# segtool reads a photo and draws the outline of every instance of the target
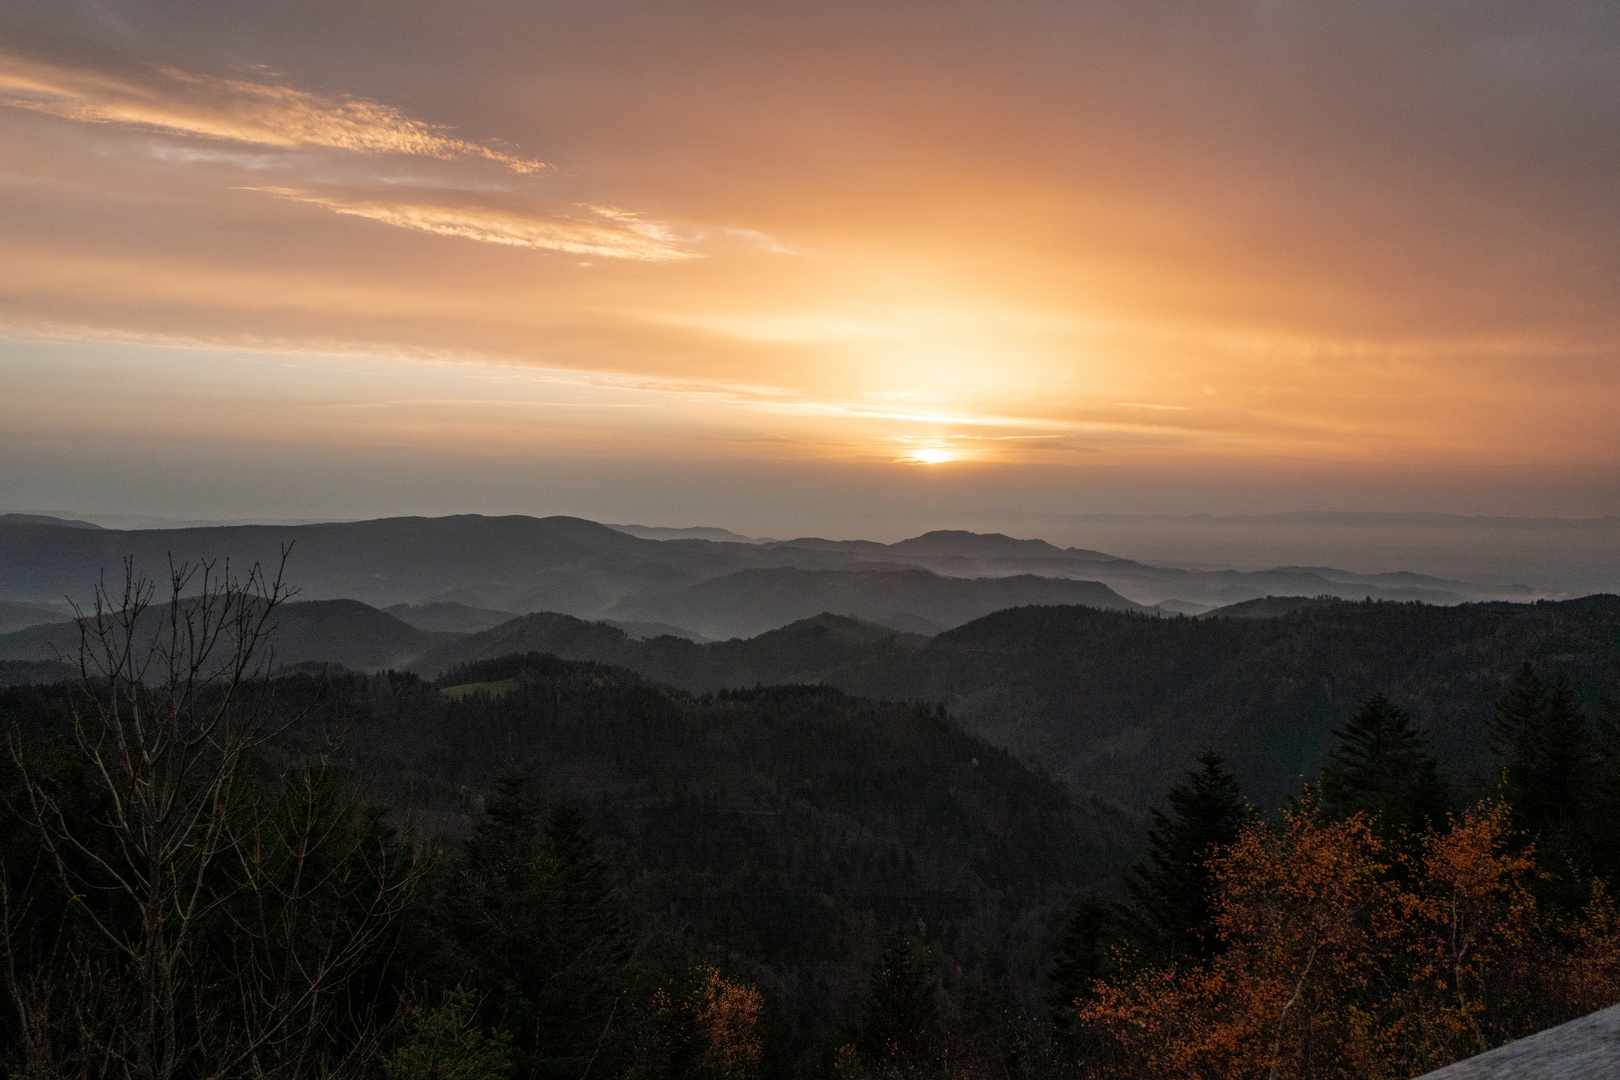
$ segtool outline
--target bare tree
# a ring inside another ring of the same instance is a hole
[[[286,763],[274,785],[249,783],[249,755],[291,722],[273,710],[271,635],[277,610],[292,594],[282,578],[286,551],[273,577],[255,565],[243,580],[209,562],[171,566],[165,604],[153,604],[157,588],[127,561],[121,591],[97,587],[93,612],[80,612],[79,677],[64,752],[53,758],[28,745],[14,726],[9,739],[12,763],[21,779],[23,816],[46,855],[46,874],[65,895],[61,925],[43,971],[18,968],[16,899],[5,894],[0,959],[21,1029],[33,1040],[23,1051],[31,1072],[164,1080],[177,1077],[300,1075],[349,1071],[363,1055],[352,1031],[346,1045],[334,1036],[334,1012],[349,974],[367,962],[423,872],[417,857],[362,821],[336,790],[327,759]]]

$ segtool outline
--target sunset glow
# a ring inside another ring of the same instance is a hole
[[[89,1080],[100,1067],[157,1077],[846,1080],[1482,1075],[1503,1061],[1587,1061],[1620,1016],[1620,451],[1620,0],[2,0],[0,30],[0,892],[0,1072]]]
[[[39,508],[63,469],[85,482],[120,463],[206,440],[222,471],[288,444],[332,456],[308,478],[309,498],[404,510],[348,467],[350,450],[501,463],[513,479],[475,500],[478,508],[593,510],[576,495],[645,461],[677,469],[684,491],[711,490],[730,462],[809,472],[830,499],[856,470],[874,510],[929,463],[936,506],[985,506],[985,492],[1041,492],[1068,505],[1201,510],[1407,504],[1440,490],[1460,512],[1612,513],[1620,496],[1620,196],[1616,192],[1614,15],[1498,3],[1423,19],[1402,6],[1214,4],[1161,21],[1136,3],[884,6],[518,5],[462,18],[435,4],[391,5],[384,35],[370,9],[332,4],[315,32],[263,11],[25,3],[14,11],[0,62],[0,371],[6,441],[28,448],[0,495]]]

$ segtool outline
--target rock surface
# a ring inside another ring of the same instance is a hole
[[[1417,1080],[1613,1080],[1620,1075],[1620,1005],[1616,1005],[1426,1074]]]

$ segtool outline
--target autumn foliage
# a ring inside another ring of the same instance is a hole
[[[1097,985],[1094,999],[1073,1006],[1080,1068],[1085,1075],[1178,1078],[1407,1078],[1608,1004],[1620,997],[1620,925],[1609,897],[1598,887],[1582,914],[1570,919],[1539,909],[1530,888],[1536,871],[1532,852],[1513,842],[1505,806],[1485,806],[1442,829],[1392,843],[1379,838],[1364,815],[1331,821],[1307,798],[1275,828],[1257,822],[1244,827],[1236,843],[1210,860],[1215,882],[1215,930],[1225,948],[1205,963],[1127,967],[1126,975]]]
[[[715,969],[706,967],[695,972],[690,985],[683,990],[657,989],[653,996],[651,1053],[637,1074],[652,1077],[675,1076],[711,1077],[715,1080],[741,1080],[755,1074],[761,1055],[761,1044],[756,1030],[762,998],[754,986],[728,978]]]

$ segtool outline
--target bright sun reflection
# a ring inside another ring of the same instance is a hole
[[[951,451],[943,449],[928,448],[916,451],[913,456],[914,461],[929,464],[938,464],[953,461],[956,455]]]

